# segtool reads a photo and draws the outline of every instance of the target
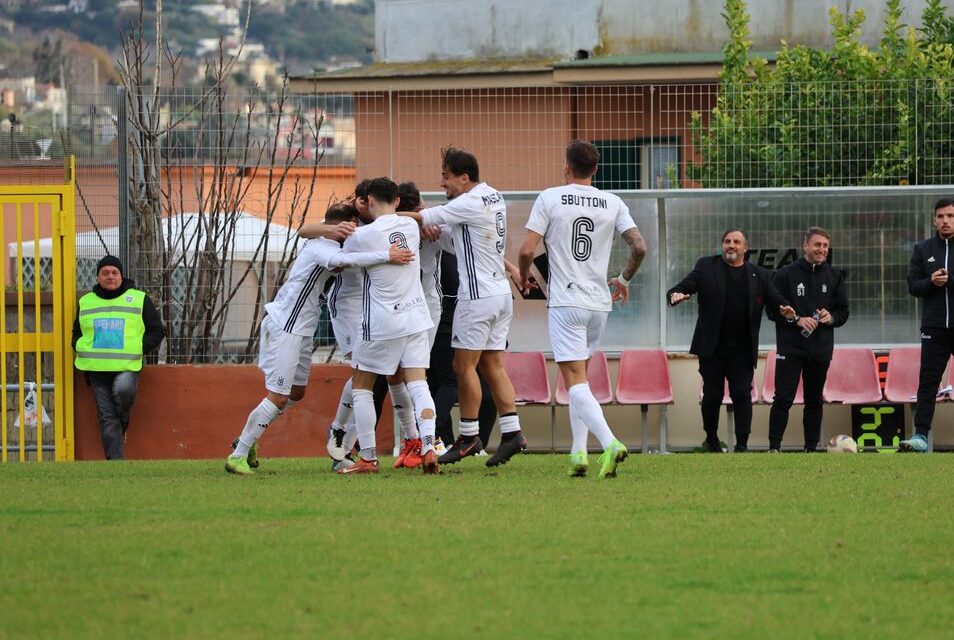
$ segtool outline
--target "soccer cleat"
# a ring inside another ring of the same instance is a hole
[[[250,449],[247,458],[248,466],[253,469],[257,469],[260,465],[257,455],[257,443],[254,443]],[[240,439],[237,437],[231,442],[231,447],[233,451],[237,448]]]
[[[409,439],[404,440],[401,450],[392,467],[396,469],[403,467],[408,468],[415,468],[421,464],[421,450],[422,444],[419,438]]]
[[[355,462],[354,457],[349,454],[343,460],[337,461],[332,460],[332,471],[336,472],[340,469],[342,469],[349,466]]]
[[[439,458],[450,449],[445,446],[441,438],[439,437],[435,437],[434,445],[434,449]]]
[[[486,462],[486,467],[494,467],[505,464],[515,455],[523,451],[527,448],[527,442],[522,433],[517,432],[517,434],[508,440],[502,441],[493,455]]]
[[[726,453],[728,449],[726,444],[724,442],[717,440],[711,440],[707,438],[700,447],[695,450],[696,452],[711,453]]]
[[[628,455],[628,451],[625,446],[619,441],[614,439],[604,452],[599,456],[598,461],[601,466],[599,474],[599,478],[607,478],[616,477],[617,473],[617,465],[625,460]]]
[[[588,458],[586,453],[581,451],[582,452],[570,453],[571,465],[568,474],[571,477],[585,477],[588,469]]]
[[[926,437],[921,434],[914,434],[910,439],[903,440],[899,443],[898,450],[900,452],[926,453],[928,450],[928,442]]]
[[[225,463],[225,469],[227,472],[239,475],[253,475],[254,471],[251,469],[247,458],[243,456],[229,456]]]
[[[780,449],[776,448],[770,448],[768,451],[768,453],[772,454],[776,454],[780,453]]]
[[[360,458],[355,462],[336,470],[337,474],[378,474],[380,469],[378,460],[367,460]]]
[[[327,451],[329,456],[335,462],[339,462],[345,458],[347,453],[344,449],[343,444],[345,433],[344,429],[335,429],[331,427],[328,432]]]
[[[439,464],[453,464],[466,457],[474,455],[482,449],[483,445],[478,435],[473,440],[465,441],[462,436],[457,439],[452,447],[443,455],[438,458]]]
[[[431,450],[422,456],[420,465],[424,475],[439,475],[439,464],[437,455],[435,451]]]

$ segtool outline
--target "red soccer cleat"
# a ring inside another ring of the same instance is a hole
[[[370,473],[375,474],[379,473],[379,464],[377,460],[368,461],[360,457],[357,461],[346,467],[344,467],[336,471],[339,474],[361,474]]]
[[[423,473],[426,475],[439,475],[439,469],[438,458],[434,450],[430,450],[423,456],[421,465]]]
[[[422,442],[420,438],[410,440],[410,446],[404,461],[404,468],[416,468],[422,464],[422,458],[421,454]]]

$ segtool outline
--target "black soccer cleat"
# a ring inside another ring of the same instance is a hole
[[[478,435],[473,440],[465,441],[463,436],[457,438],[452,447],[438,459],[438,464],[453,464],[458,462],[463,458],[475,455],[483,449],[483,444]]]
[[[494,467],[505,464],[515,455],[523,451],[527,448],[527,441],[523,434],[518,432],[515,436],[506,441],[502,441],[493,455],[486,462],[486,467]]]

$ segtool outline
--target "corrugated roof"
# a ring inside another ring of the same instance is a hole
[[[367,66],[320,73],[302,77],[308,79],[339,79],[386,78],[432,76],[546,72],[551,70],[558,59],[537,59],[496,59],[433,61],[406,63],[376,63]]]

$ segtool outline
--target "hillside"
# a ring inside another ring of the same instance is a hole
[[[373,0],[359,0],[353,4],[332,4],[319,0],[257,0],[253,6],[248,42],[261,43],[269,57],[295,71],[305,71],[325,65],[333,56],[351,58],[369,63],[374,39]],[[13,51],[25,40],[36,42],[47,36],[54,40],[62,31],[111,52],[119,51],[119,33],[138,17],[138,4],[127,0],[4,0],[0,4],[0,54],[9,65]],[[164,0],[166,40],[175,48],[181,48],[187,58],[201,58],[208,50],[208,39],[233,36],[244,18],[245,4],[239,0],[230,0],[200,4],[186,0]],[[146,9],[152,9],[156,3],[147,0]]]

